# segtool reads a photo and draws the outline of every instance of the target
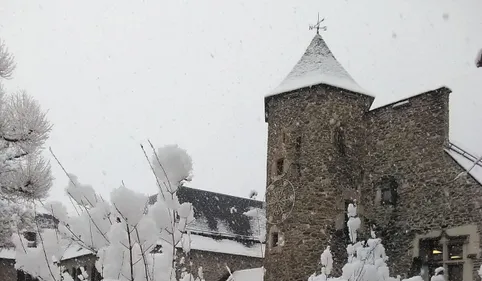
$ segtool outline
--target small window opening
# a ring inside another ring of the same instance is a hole
[[[288,137],[287,138],[287,133],[283,132],[282,135],[282,140],[283,144],[286,144]]]
[[[392,177],[387,177],[383,179],[382,178],[381,189],[381,201],[382,205],[396,205],[397,199],[397,194],[398,184],[396,180]]]
[[[271,236],[271,245],[272,247],[276,247],[279,246],[279,233],[277,232],[273,232]]]
[[[345,142],[344,131],[342,127],[340,126],[341,127],[337,127],[334,132],[334,144],[336,148],[339,153],[340,154],[344,156],[346,155],[346,147]]]
[[[29,242],[27,242],[27,247],[32,248],[36,247],[37,245],[36,237],[36,233],[34,232],[25,232],[24,235],[25,239]]]
[[[284,158],[279,158],[281,159],[277,160],[276,165],[276,174],[278,175],[282,175],[284,171]]]
[[[299,154],[301,153],[301,146],[302,140],[300,136],[296,138],[295,145],[296,152]]]
[[[298,175],[299,176],[301,176],[301,165],[300,161],[301,155],[301,145],[302,141],[301,136],[298,136],[296,139],[295,143],[296,157],[296,167]]]
[[[350,200],[345,200],[344,205],[344,218],[343,232],[345,236],[346,241],[349,241],[349,231],[348,226],[347,224],[349,219],[348,212],[348,206],[353,202]]]

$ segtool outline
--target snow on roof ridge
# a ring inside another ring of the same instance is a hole
[[[395,100],[389,100],[385,99],[385,101],[381,102],[376,102],[380,100],[381,99],[375,99],[370,108],[369,112],[377,111],[375,110],[379,109],[394,105],[401,102],[408,101],[414,98],[427,94],[435,92],[446,89],[451,90],[449,87],[443,84],[439,84],[438,86],[431,87],[427,90],[420,91],[415,94],[409,95],[404,96],[403,98],[399,98]]]
[[[291,71],[281,83],[281,84],[266,96],[267,97],[295,90],[320,84],[324,84],[371,96],[374,96],[359,86],[351,76],[337,60],[321,36],[317,33],[303,55]]]

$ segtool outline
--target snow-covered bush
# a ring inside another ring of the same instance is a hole
[[[386,263],[388,259],[385,253],[385,249],[380,238],[376,238],[375,232],[371,230],[371,238],[366,241],[357,241],[357,232],[360,227],[361,222],[357,215],[357,208],[356,204],[349,204],[347,211],[348,219],[347,226],[348,226],[350,242],[347,246],[347,250],[348,258],[346,263],[342,269],[342,276],[338,277],[331,277],[330,275],[333,264],[333,260],[329,245],[321,255],[321,266],[322,264],[321,274],[318,275],[314,274],[309,277],[308,281],[325,281],[329,280],[334,281],[393,281],[400,280],[400,275],[395,278],[389,276],[389,269]],[[420,281],[424,280],[419,275],[405,280],[416,281]]]
[[[40,245],[37,249],[24,249],[24,240],[21,236],[14,234],[17,256],[16,268],[21,269],[30,274],[46,281],[70,280],[59,263],[65,250],[73,243],[91,251],[97,255],[96,268],[105,280],[132,281],[169,281],[176,280],[176,246],[182,246],[184,253],[189,253],[191,243],[187,226],[195,219],[191,203],[179,203],[176,193],[178,187],[191,178],[192,163],[186,152],[176,146],[166,146],[153,155],[151,166],[160,190],[156,204],[148,205],[148,196],[136,192],[128,188],[124,184],[112,191],[110,203],[101,199],[90,185],[81,184],[75,176],[68,174],[70,182],[66,189],[67,194],[77,203],[78,215],[69,217],[64,206],[57,202],[49,203],[44,206],[59,222],[58,231],[43,232],[39,231]],[[181,280],[195,280],[189,272],[181,276]],[[153,249],[160,244],[162,253],[153,253]],[[203,280],[202,268],[198,273],[198,281]]]
[[[19,232],[29,225],[24,222],[34,220],[26,208],[30,204],[25,204],[26,201],[45,198],[52,184],[52,178],[49,163],[42,158],[40,154],[43,145],[48,137],[51,127],[38,103],[24,92],[6,95],[2,86],[2,80],[11,78],[15,67],[13,56],[9,53],[4,43],[0,39],[0,246],[8,245],[12,232]],[[23,217],[30,215],[27,220]]]

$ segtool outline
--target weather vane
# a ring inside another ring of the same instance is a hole
[[[309,26],[309,30],[310,30],[316,29],[317,30],[317,34],[319,34],[320,27],[323,31],[324,31],[328,30],[326,26],[320,26],[320,25],[324,20],[324,18],[320,20],[319,16],[319,12],[318,15],[318,19],[316,24],[315,25],[311,25]]]

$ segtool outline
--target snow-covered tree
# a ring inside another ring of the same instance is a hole
[[[389,269],[386,263],[388,257],[385,253],[385,249],[380,238],[377,238],[374,231],[371,231],[371,238],[366,241],[358,241],[357,232],[361,224],[360,220],[357,216],[357,208],[356,204],[349,204],[347,211],[348,219],[347,225],[349,230],[349,234],[350,242],[347,246],[347,250],[348,258],[346,263],[342,269],[342,276],[338,277],[330,277],[333,261],[330,247],[327,247],[321,255],[321,263],[322,265],[321,274],[318,275],[314,274],[309,277],[308,281],[396,281],[400,281],[400,275],[395,278],[389,276]],[[405,279],[405,281],[423,281],[422,277],[416,276],[409,279]]]
[[[74,175],[68,175],[70,182],[66,189],[67,194],[76,202],[79,212],[78,216],[68,216],[66,208],[59,202],[48,203],[44,207],[60,221],[58,231],[48,232],[39,230],[40,246],[33,250],[25,249],[23,237],[13,234],[17,253],[16,267],[42,280],[51,281],[70,280],[68,275],[61,266],[62,255],[70,245],[75,244],[90,250],[97,255],[96,268],[106,281],[169,281],[176,280],[176,251],[179,246],[185,253],[189,253],[191,242],[187,226],[195,219],[191,203],[179,203],[176,193],[178,188],[186,181],[191,179],[192,166],[191,159],[186,151],[176,146],[165,146],[154,153],[150,164],[160,191],[156,203],[152,205],[148,204],[148,196],[136,192],[128,188],[123,184],[112,191],[109,203],[96,194],[92,186],[80,183]],[[187,272],[181,276],[181,280],[203,281],[202,269],[198,269],[196,280],[192,274]],[[153,253],[153,249],[160,244],[162,253]]]
[[[0,39],[0,246],[4,246],[9,240],[11,232],[18,232],[27,227],[33,227],[26,222],[32,222],[32,218],[24,218],[29,215],[25,202],[45,198],[52,184],[52,178],[49,164],[40,154],[44,143],[48,137],[51,127],[46,117],[46,113],[42,111],[38,102],[23,92],[8,95],[4,91],[1,80],[11,78],[15,67],[14,58]]]

